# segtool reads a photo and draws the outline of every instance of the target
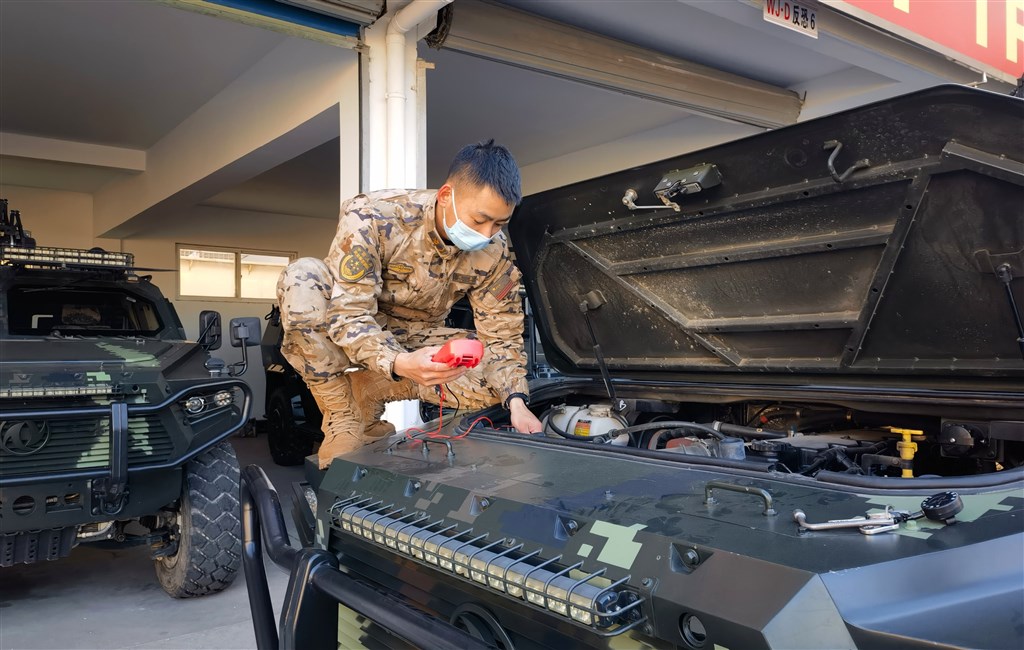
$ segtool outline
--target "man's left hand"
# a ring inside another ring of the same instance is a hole
[[[543,430],[541,422],[532,412],[522,399],[518,397],[514,397],[509,403],[511,422],[516,431],[526,434],[538,433]]]

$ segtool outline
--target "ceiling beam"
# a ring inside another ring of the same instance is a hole
[[[149,149],[145,172],[112,182],[99,189],[94,195],[94,229],[96,237],[121,238],[137,235],[164,219],[173,219],[176,213],[281,164],[329,140],[341,136],[341,189],[351,194],[358,192],[358,56],[351,51],[293,38],[283,42]]]
[[[795,123],[800,115],[801,101],[795,92],[705,66],[503,6],[478,1],[455,3],[451,29],[443,47],[456,51],[683,108],[689,111],[729,121],[763,127],[777,127]]]
[[[16,133],[0,132],[0,155],[100,167],[132,172],[141,172],[146,170],[146,152],[141,150],[34,136]]]

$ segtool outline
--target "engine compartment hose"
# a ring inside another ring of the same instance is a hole
[[[788,437],[787,432],[769,430],[716,421],[711,424],[712,428],[724,434],[742,438],[761,439],[779,439]]]
[[[663,421],[653,422],[627,427],[610,432],[609,436],[613,435],[618,436],[624,434],[633,435],[631,434],[647,431],[653,429],[687,429],[695,431],[699,431],[713,436],[721,440],[727,437],[724,433],[715,429],[710,426],[693,422],[685,421],[673,421]]]

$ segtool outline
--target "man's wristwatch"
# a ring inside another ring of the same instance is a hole
[[[523,393],[516,392],[509,395],[504,401],[503,406],[506,410],[510,410],[510,404],[511,400],[518,397],[522,399],[525,404],[529,405],[529,396]]]

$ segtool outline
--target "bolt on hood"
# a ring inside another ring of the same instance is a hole
[[[1014,277],[1009,288],[1020,306],[1024,299],[1024,100],[963,87],[946,85],[526,197],[509,227],[549,362],[564,373],[594,375],[600,370],[581,302],[591,302],[586,311],[610,372],[622,378],[681,371],[776,374],[901,375],[911,379],[982,377],[1018,387],[1024,367],[1007,291],[995,270],[1007,264]],[[673,198],[680,209],[627,209],[622,198],[635,189],[638,205],[660,204],[652,190],[673,170],[706,170],[712,164],[721,176],[720,184]],[[830,140],[841,144],[830,173]]]

